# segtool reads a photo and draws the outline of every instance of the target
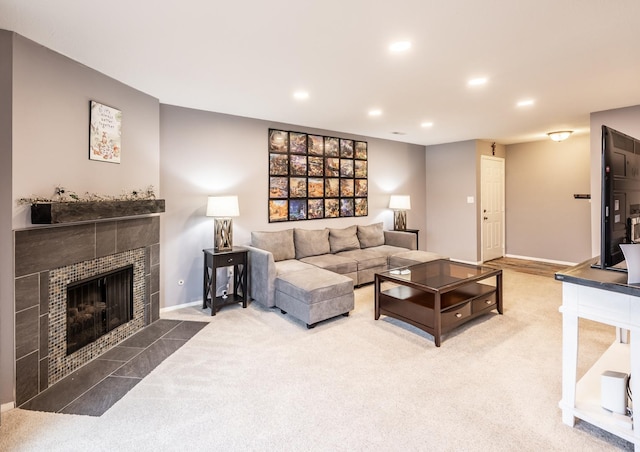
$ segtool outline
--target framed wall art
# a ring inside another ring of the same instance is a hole
[[[368,216],[368,143],[363,141],[274,129],[269,129],[268,135],[269,183],[269,195],[268,208],[269,222],[297,221],[328,218]]]
[[[90,122],[89,145],[89,159],[93,160],[112,163],[120,163],[121,155],[121,135],[122,115],[121,111],[116,109],[92,100],[90,103]]]

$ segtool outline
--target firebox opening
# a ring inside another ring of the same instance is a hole
[[[66,352],[68,356],[116,328],[132,320],[133,316],[133,264],[89,278],[74,282],[67,286],[67,319]]]

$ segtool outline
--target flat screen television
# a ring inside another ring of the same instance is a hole
[[[600,261],[594,266],[599,268],[625,271],[624,266],[618,265],[625,259],[619,244],[624,243],[640,243],[640,140],[636,139],[606,126],[602,125],[601,218],[601,246]]]

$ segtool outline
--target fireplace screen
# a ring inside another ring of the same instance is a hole
[[[133,316],[133,264],[119,269],[90,278],[72,283],[67,286],[67,355],[72,353],[97,339],[112,330],[130,321]]]

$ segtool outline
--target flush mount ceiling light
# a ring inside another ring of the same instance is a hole
[[[379,109],[372,109],[374,110],[370,110],[368,113],[369,116],[380,116],[382,113],[383,112]]]
[[[409,41],[400,41],[392,43],[389,47],[389,50],[394,53],[399,53],[404,52],[410,49],[411,47],[411,42]]]
[[[477,77],[479,78],[474,78],[469,80],[468,83],[469,86],[480,86],[486,84],[488,80],[487,79],[486,77]]]
[[[309,93],[305,91],[296,91],[295,93],[294,91],[293,97],[298,100],[304,100],[308,98],[309,97]]]
[[[557,131],[548,133],[547,134],[551,140],[558,142],[566,140],[573,132],[574,131]]]
[[[534,100],[532,99],[525,99],[527,100],[522,100],[517,103],[518,108],[519,107],[523,107],[530,106],[534,104]]]
[[[433,123],[431,122],[423,122],[419,125],[423,128],[428,128],[433,126]]]

